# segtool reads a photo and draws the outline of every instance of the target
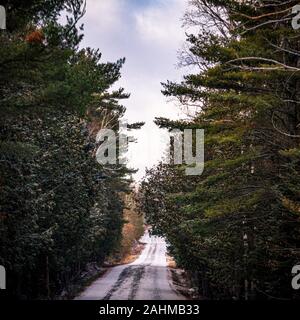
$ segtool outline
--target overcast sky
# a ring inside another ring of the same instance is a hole
[[[153,122],[155,117],[166,117],[175,119],[180,117],[180,109],[172,102],[168,101],[161,93],[161,82],[168,80],[180,80],[183,71],[176,67],[178,60],[178,51],[183,45],[185,38],[185,32],[182,27],[182,18],[187,5],[187,0],[87,0],[87,12],[83,20],[85,27],[85,37],[82,45],[86,47],[99,48],[102,53],[103,62],[114,61],[125,56],[126,62],[122,72],[122,79],[117,83],[132,95],[124,104],[127,108],[126,117],[129,123],[145,120],[146,124],[137,135],[138,142],[131,147],[128,155],[129,159],[129,166],[140,170],[135,176],[136,181],[141,179],[145,172],[145,167],[151,167],[161,159],[165,148],[162,141],[162,130],[158,129]]]

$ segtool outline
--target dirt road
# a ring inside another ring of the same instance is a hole
[[[80,296],[75,299],[80,300],[163,300],[180,300],[185,298],[174,291],[170,285],[170,276],[167,268],[166,257],[166,244],[163,238],[151,236],[147,233],[141,239],[146,245],[139,258],[131,264],[113,267],[84,291]]]

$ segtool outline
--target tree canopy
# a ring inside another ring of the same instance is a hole
[[[196,71],[186,75],[181,83],[167,82],[163,84],[163,94],[168,97],[175,97],[184,106],[198,108],[195,117],[188,121],[175,121],[159,118],[155,121],[160,127],[169,129],[200,128],[205,130],[205,167],[203,175],[191,177],[185,176],[181,166],[161,164],[148,172],[141,188],[141,207],[154,230],[168,239],[178,262],[193,274],[201,295],[210,298],[239,299],[270,298],[283,299],[297,297],[297,292],[290,287],[291,269],[300,259],[299,242],[300,238],[299,229],[299,168],[300,117],[299,108],[299,32],[292,28],[292,8],[298,1],[287,1],[280,3],[276,1],[211,1],[193,0],[185,16],[185,23],[198,31],[187,35],[188,49],[181,53],[180,64]]]
[[[83,28],[77,24],[85,11],[85,2],[81,0],[33,0],[29,1],[1,1],[7,11],[7,30],[0,31],[0,131],[1,135],[0,148],[0,263],[6,267],[9,293],[19,298],[54,298],[76,280],[89,262],[103,263],[104,259],[119,245],[122,230],[124,201],[121,193],[129,191],[130,175],[133,171],[122,165],[104,166],[97,163],[95,156],[99,143],[95,140],[98,130],[108,127],[118,132],[119,120],[123,117],[125,109],[120,102],[130,96],[122,89],[112,90],[112,86],[119,80],[125,59],[110,63],[102,63],[100,51],[91,48],[79,49]],[[59,20],[62,13],[67,14],[67,19],[64,25]],[[131,126],[139,128],[143,123]]]

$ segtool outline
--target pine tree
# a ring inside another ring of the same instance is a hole
[[[197,277],[200,294],[208,297],[244,299],[257,298],[289,298],[297,296],[290,286],[290,270],[299,260],[299,160],[297,156],[299,147],[299,120],[298,99],[299,67],[298,34],[291,26],[291,8],[297,2],[289,1],[282,4],[259,1],[210,1],[194,0],[191,9],[186,15],[186,23],[199,28],[199,33],[188,35],[189,50],[182,53],[181,64],[197,67],[199,71],[185,76],[181,83],[166,82],[163,92],[166,96],[176,97],[184,106],[197,105],[198,115],[190,122],[172,122],[165,119],[157,119],[157,125],[168,128],[205,128],[205,171],[201,177],[180,179],[178,188],[181,192],[170,191],[159,211],[159,217],[153,221],[151,212],[150,219],[169,240],[177,253],[180,262]],[[150,173],[151,178],[145,188],[159,187],[154,179],[157,173]],[[164,189],[171,185],[168,179],[164,178]],[[160,224],[163,216],[170,223]],[[186,184],[193,187],[191,191],[186,188]]]
[[[115,63],[102,63],[99,50],[89,49],[78,50],[82,38],[81,29],[75,26],[85,11],[85,1],[33,0],[29,1],[5,1],[8,17],[8,29],[0,33],[0,131],[1,135],[0,146],[0,264],[6,266],[9,293],[19,298],[56,298],[64,291],[68,291],[80,277],[88,263],[102,264],[106,257],[119,246],[122,231],[124,202],[120,194],[129,190],[128,175],[132,172],[125,165],[103,166],[97,163],[95,156],[97,150],[96,133],[103,128],[114,129],[119,137],[119,121],[126,112],[120,101],[129,97],[123,88],[113,91],[109,89],[119,80],[125,59],[121,59]],[[67,25],[61,25],[57,20],[62,9],[68,12]],[[132,125],[132,129],[141,127],[141,123]]]

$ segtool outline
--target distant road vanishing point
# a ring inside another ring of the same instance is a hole
[[[141,241],[147,244],[137,260],[130,264],[117,266],[110,269],[101,277],[93,283],[82,293],[75,300],[186,300],[186,298],[173,290],[170,284],[171,280],[167,266],[166,253],[166,244],[164,239],[159,237],[151,236],[146,232]]]

